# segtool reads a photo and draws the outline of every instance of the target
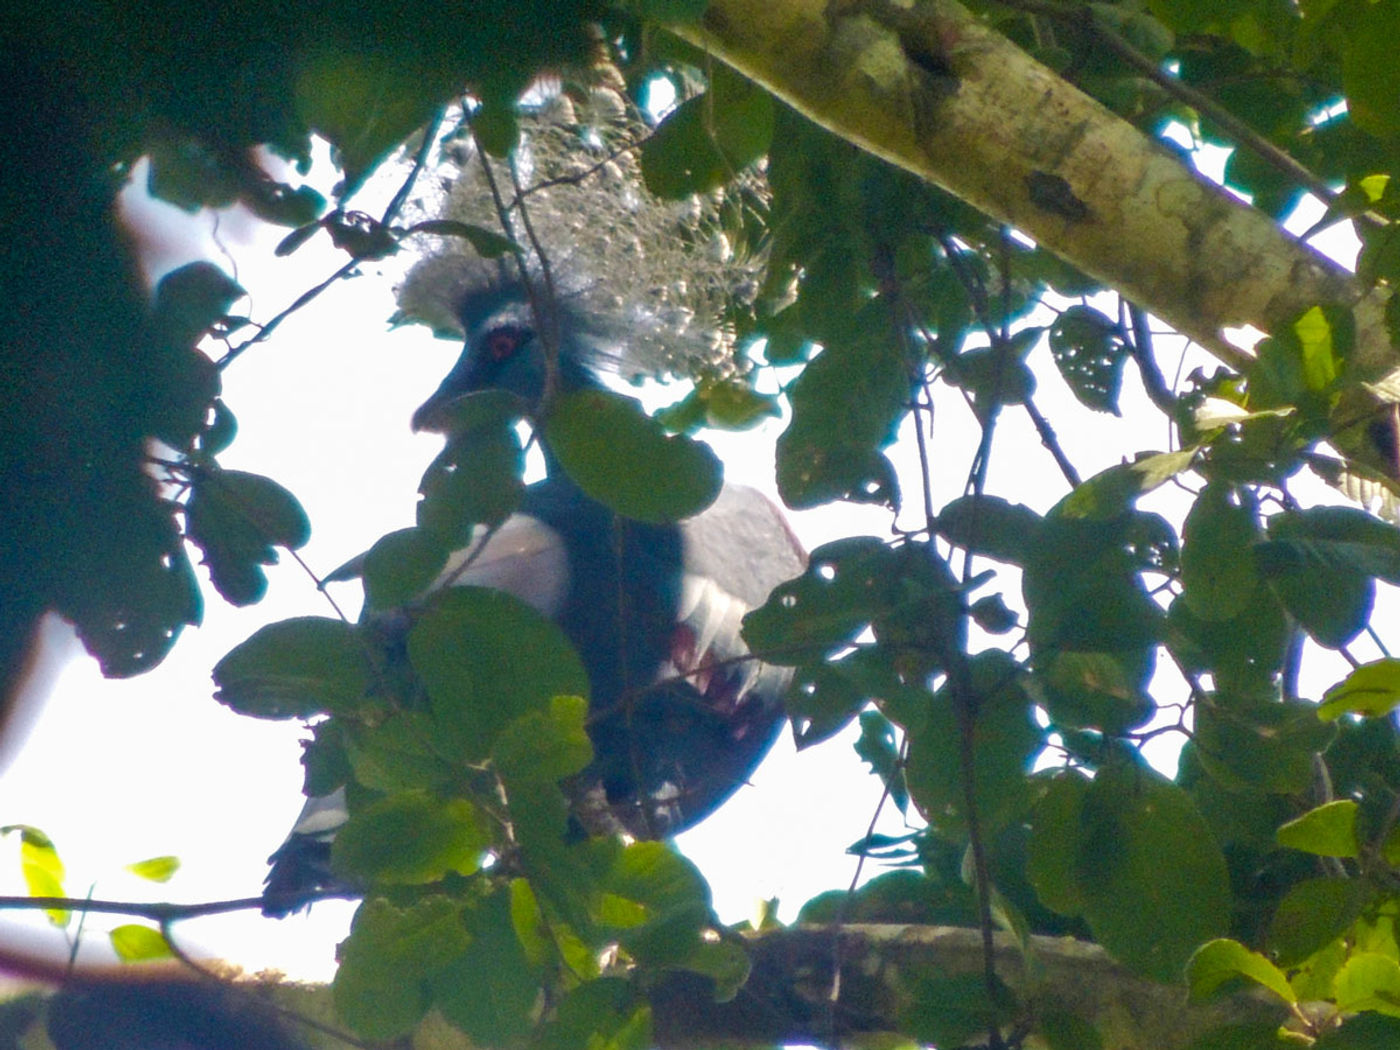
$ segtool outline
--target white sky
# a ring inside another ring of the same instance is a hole
[[[105,681],[87,657],[55,658],[58,671],[38,724],[0,780],[0,824],[33,823],[51,835],[68,867],[69,894],[109,899],[202,901],[255,895],[260,889],[267,855],[279,844],[301,806],[300,728],[294,724],[259,722],[231,714],[211,700],[210,668],[225,652],[266,622],[295,615],[332,613],[302,570],[286,556],[270,573],[269,597],[250,609],[232,610],[208,588],[204,624],[185,633],[166,662],[150,674],[127,681]],[[312,542],[300,553],[315,571],[325,574],[390,530],[412,524],[420,474],[440,446],[440,437],[410,434],[407,420],[456,358],[460,347],[411,328],[388,332],[392,281],[374,277],[370,275],[337,285],[226,371],[224,397],[240,421],[239,437],[220,459],[224,466],[267,474],[297,494],[313,523]],[[855,862],[842,851],[865,833],[881,790],[851,750],[855,730],[797,756],[787,736],[735,800],[678,842],[710,880],[722,920],[749,918],[759,901],[776,895],[787,920],[813,894],[849,883]],[[187,950],[312,978],[330,975],[334,943],[345,935],[353,904],[325,901],[308,916],[273,922],[251,912],[194,920],[176,928]],[[1041,382],[1036,403],[1055,426],[1068,456],[1086,477],[1136,451],[1168,448],[1167,425],[1145,399],[1132,366],[1126,370],[1123,419],[1093,415],[1076,404],[1041,346],[1032,357]],[[253,296],[247,312],[264,321],[343,261],[320,235],[290,259],[272,260],[271,249],[284,233],[229,216],[220,221],[219,240],[238,261],[238,278]],[[988,488],[1043,511],[1064,495],[1065,485],[1022,411],[1003,411]],[[961,492],[977,437],[970,415],[954,393],[940,384],[934,438],[935,508]],[[148,264],[157,273],[199,255],[222,261],[208,217],[190,218],[148,201],[132,209],[137,223],[149,229],[175,221],[183,232],[162,242]],[[709,435],[731,478],[772,491],[772,448],[780,423],[756,433]],[[883,511],[835,506],[792,516],[795,529],[809,547],[857,531],[885,535],[891,522]],[[123,873],[124,864],[158,854],[178,854],[184,866],[170,883],[158,887]],[[13,836],[0,843],[0,893],[23,894]],[[920,502],[908,429],[896,453],[911,514]],[[1190,496],[1169,486],[1143,503],[1178,520]],[[101,930],[126,920],[93,915],[83,937],[85,949],[104,946]],[[1164,335],[1158,354],[1170,383],[1184,342]],[[45,930],[41,916],[0,918],[0,938],[17,926]],[[1175,743],[1159,737],[1155,760],[1173,766]],[[903,823],[889,806],[880,828],[897,834]],[[1180,374],[1209,359],[1194,350]],[[1168,700],[1182,698],[1178,685],[1163,683]],[[339,595],[353,608],[358,600],[353,587]],[[1004,585],[1010,601],[1020,592],[1013,578]],[[681,397],[676,391],[656,394],[656,404]],[[360,206],[377,213],[383,205],[372,199]],[[1304,229],[1317,212],[1292,224]]]

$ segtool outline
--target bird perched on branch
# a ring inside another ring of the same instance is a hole
[[[645,839],[671,836],[707,817],[745,782],[774,742],[784,719],[783,696],[792,672],[754,659],[740,635],[743,614],[763,603],[774,586],[803,572],[805,556],[778,509],[757,490],[726,484],[710,508],[676,524],[652,524],[624,518],[590,497],[566,474],[546,444],[547,478],[527,487],[519,509],[495,530],[476,539],[470,558],[456,554],[438,585],[484,585],[512,593],[555,622],[577,649],[591,686],[588,730],[595,760],[567,786],[578,825],[592,832],[622,831]],[[521,282],[469,296],[461,309],[466,342],[458,363],[412,418],[415,430],[442,431],[451,424],[450,405],[474,391],[506,390],[536,412],[549,390],[564,393],[601,388],[611,355],[586,335],[587,320],[558,307],[549,319],[538,318]],[[267,890],[269,915],[285,912],[298,893],[329,883],[329,842],[346,817],[343,793],[311,799],[287,842],[273,855]]]

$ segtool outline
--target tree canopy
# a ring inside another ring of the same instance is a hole
[[[237,281],[206,261],[170,272],[148,296],[115,197],[144,157],[151,194],[190,210],[239,204],[288,230],[281,252],[327,234],[347,255],[340,277],[429,237],[490,258],[526,253],[512,229],[455,218],[405,219],[403,193],[378,217],[355,210],[355,191],[392,157],[415,179],[462,145],[502,162],[530,135],[529,89],[544,74],[573,106],[561,122],[595,159],[564,182],[634,161],[650,195],[714,204],[714,237],[754,258],[753,286],[719,311],[729,353],[665,366],[690,372],[693,393],[655,418],[608,394],[587,413],[552,405],[535,420],[569,471],[621,514],[668,519],[690,513],[715,491],[717,465],[689,435],[790,411],[773,465],[779,494],[794,509],[847,501],[891,508],[890,532],[828,543],[744,625],[753,652],[796,669],[787,705],[800,744],[859,721],[859,752],[918,831],[859,843],[887,871],[860,889],[818,896],[794,927],[722,928],[712,916],[704,874],[665,843],[568,836],[564,779],[590,760],[573,653],[530,615],[433,598],[427,628],[492,654],[529,635],[531,662],[437,659],[409,644],[411,670],[431,694],[464,698],[447,718],[385,703],[363,628],[327,614],[269,624],[214,668],[219,700],[255,718],[326,718],[307,754],[308,791],[351,785],[356,807],[332,863],[369,887],[333,986],[334,1024],[374,1041],[438,1026],[480,1045],[640,1047],[724,1039],[766,1043],[888,1037],[926,1045],[1235,1048],[1384,1046],[1400,1039],[1400,832],[1399,667],[1373,614],[1378,587],[1400,583],[1397,238],[1390,170],[1400,159],[1400,15],[1394,5],[1353,0],[855,2],[699,0],[444,5],[417,3],[19,7],[0,17],[11,105],[4,119],[17,158],[2,184],[8,302],[0,414],[0,644],[7,683],[18,679],[40,614],[59,612],[110,676],[135,676],[160,662],[202,612],[197,556],[222,602],[256,604],[278,550],[304,546],[314,523],[275,479],[219,466],[237,427],[220,382],[282,319],[241,316]],[[371,609],[417,600],[471,526],[498,523],[520,498],[519,406],[480,400],[424,479],[417,526],[382,538],[361,567]],[[1084,478],[1054,436],[1077,424],[1040,411],[1038,387],[1063,381],[1086,413],[1119,413],[1137,388],[1173,436]],[[1064,491],[1044,512],[986,484],[1012,414],[1029,420]],[[1281,229],[1306,193],[1361,238],[1354,274]],[[942,412],[967,411],[981,436],[959,496],[934,501]],[[599,99],[629,100],[637,113],[660,80],[679,101],[660,121],[620,131],[600,116]],[[74,992],[49,1029],[60,1050],[83,1045],[79,1017],[117,1017],[121,1007]],[[330,200],[279,172],[307,166],[315,135],[329,142],[344,177]],[[1231,150],[1222,189],[1198,176],[1167,130]],[[53,850],[40,829],[21,828],[35,897],[56,897]],[[1218,362],[1169,381],[1162,323],[1194,340]],[[127,949],[157,955],[178,909],[144,909]],[[888,457],[900,428],[914,436],[924,474],[911,488]],[[1182,741],[1174,776],[1153,769],[1141,748],[1165,733]],[[1312,692],[1304,663],[1338,651],[1350,673]],[[1152,510],[1153,492],[1172,484],[1190,495],[1182,521]],[[1309,506],[1296,495],[1304,471],[1336,487],[1332,503]],[[780,396],[759,392],[769,367],[794,370]]]

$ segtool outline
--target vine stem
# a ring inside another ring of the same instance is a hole
[[[125,915],[147,919],[162,925],[186,919],[245,910],[260,910],[266,902],[262,896],[189,904],[158,902],[149,903],[49,896],[0,896],[0,910],[54,910]],[[330,899],[359,899],[360,893],[326,890],[296,895],[297,902],[306,903]]]

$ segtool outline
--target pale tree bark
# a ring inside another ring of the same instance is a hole
[[[1108,284],[1237,368],[1248,359],[1225,337],[1225,329],[1251,325],[1266,332],[1315,304],[1336,302],[1352,305],[1357,317],[1359,375],[1375,378],[1397,362],[1381,322],[1382,295],[1364,290],[1348,271],[1286,234],[1272,220],[1195,174],[1179,158],[986,27],[953,0],[922,0],[912,5],[893,0],[712,0],[701,24],[674,31],[767,89],[828,130],[952,193],[1023,232],[1083,271]]]

